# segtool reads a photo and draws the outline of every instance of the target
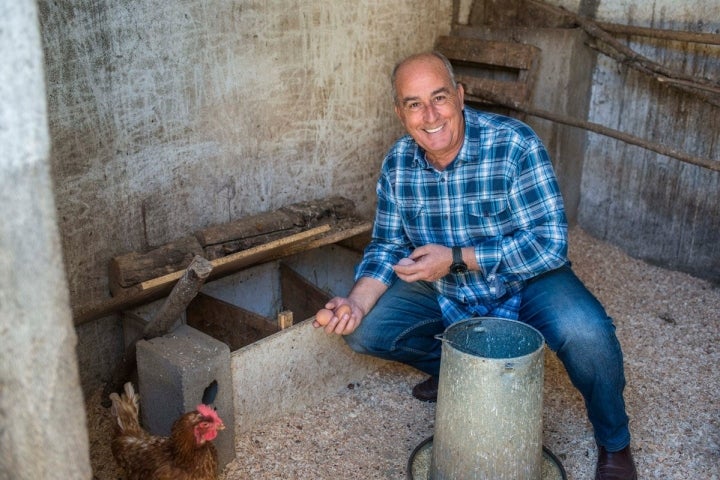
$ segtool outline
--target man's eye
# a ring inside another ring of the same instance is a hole
[[[434,103],[437,105],[442,105],[446,103],[447,101],[447,96],[443,95],[439,95],[434,98]]]
[[[412,102],[407,105],[407,108],[410,110],[415,111],[420,109],[422,104],[419,102]]]

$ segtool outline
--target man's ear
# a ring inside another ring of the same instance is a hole
[[[458,97],[460,101],[461,105],[464,105],[464,89],[462,84],[458,82],[456,88]]]

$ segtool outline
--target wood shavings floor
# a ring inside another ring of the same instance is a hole
[[[627,385],[626,400],[631,421],[634,454],[641,479],[691,479],[720,480],[720,288],[685,274],[661,269],[631,258],[618,249],[597,240],[575,226],[571,231],[570,255],[576,271],[605,306],[614,319],[625,356]],[[433,433],[435,405],[416,401],[409,391],[424,375],[403,365],[390,364],[307,409],[303,414],[277,418],[236,439],[236,459],[228,465],[219,480],[329,479],[405,479],[412,449]],[[544,443],[562,462],[569,480],[593,479],[596,454],[594,442],[582,401],[555,356],[549,352],[545,355]],[[87,400],[92,463],[96,480],[122,480],[109,451],[110,412],[99,405],[99,391]]]

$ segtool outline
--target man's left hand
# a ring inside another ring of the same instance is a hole
[[[404,265],[396,264],[393,268],[398,277],[404,281],[408,282],[421,281],[428,281],[430,282],[438,280],[449,273],[449,268],[452,262],[452,252],[451,248],[441,245],[435,244],[428,244],[415,249],[409,257],[414,263]]]

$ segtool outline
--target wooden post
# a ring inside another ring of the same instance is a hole
[[[180,316],[190,302],[195,297],[213,269],[212,263],[200,256],[195,256],[193,260],[178,282],[175,285],[160,309],[151,321],[143,328],[142,338],[148,339],[163,335],[169,331],[172,326]]]
[[[293,325],[293,312],[289,310],[285,310],[278,313],[278,327],[282,330],[288,328]]]
[[[137,366],[136,356],[137,348],[137,342],[142,339],[148,339],[157,337],[167,333],[191,301],[197,294],[212,270],[212,265],[208,260],[196,255],[172,290],[158,312],[148,324],[144,327],[143,332],[130,342],[120,363],[114,370],[111,378],[104,387],[102,398],[102,404],[106,407],[110,405],[109,394],[113,392],[118,392],[131,375]]]

